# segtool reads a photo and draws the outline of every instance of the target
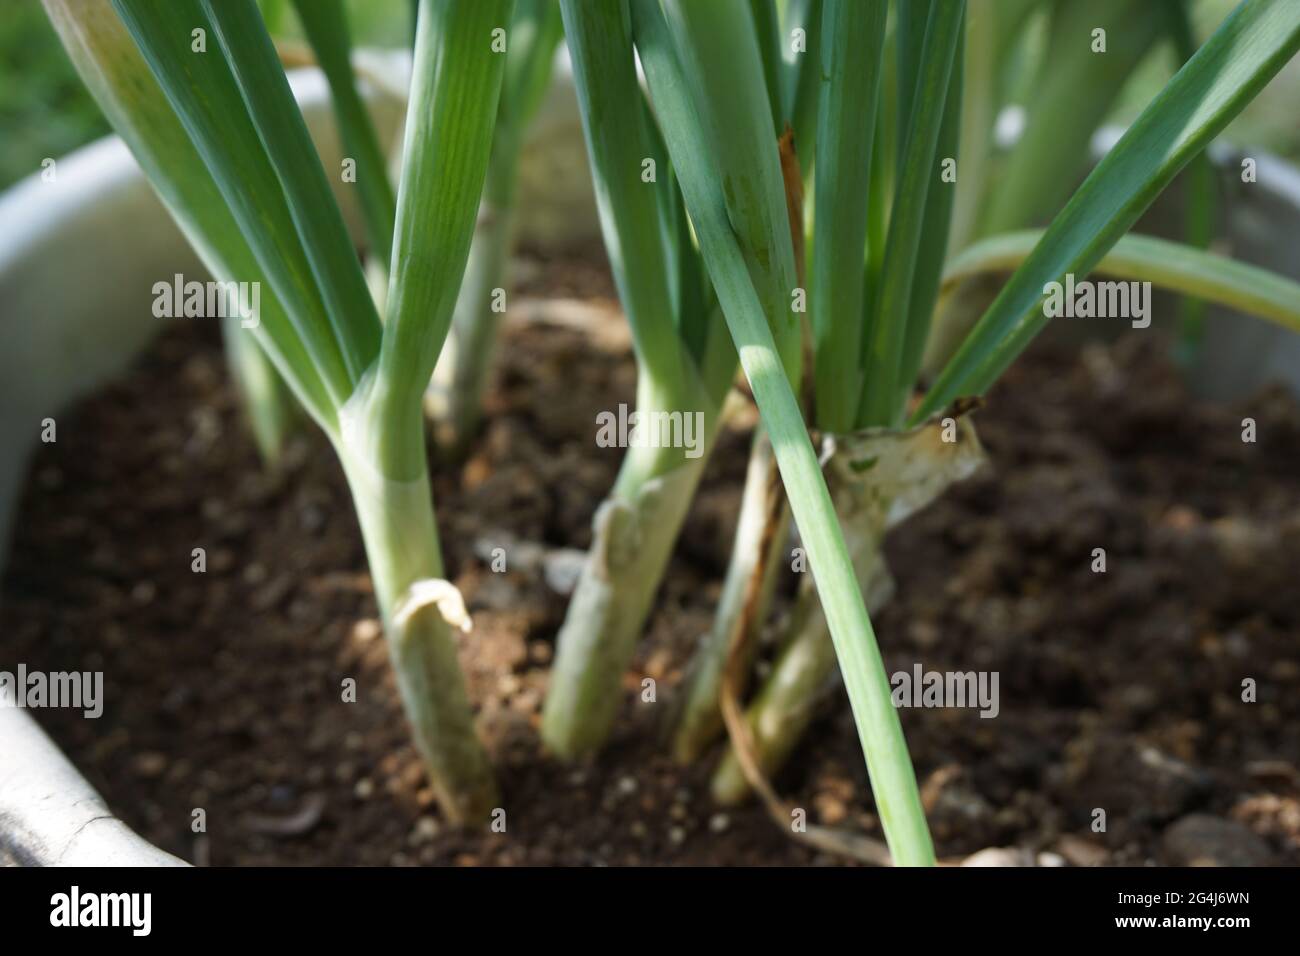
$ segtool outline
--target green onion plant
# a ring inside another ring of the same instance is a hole
[[[254,336],[296,398],[330,438],[351,488],[401,695],[435,790],[448,817],[461,821],[485,817],[497,799],[493,775],[475,731],[452,631],[467,622],[458,592],[444,579],[426,464],[421,400],[451,319],[487,167],[505,58],[493,49],[493,32],[509,28],[510,0],[427,0],[421,3],[400,185],[391,240],[391,271],[382,323],[327,181],[336,171],[322,169],[254,0],[111,0],[45,0],[47,10],[84,80],[213,274],[223,280],[261,282],[266,288]]]
[[[773,672],[752,703],[748,723],[764,769],[774,768],[806,726],[811,694],[838,662],[858,725],[887,839],[896,862],[927,862],[930,849],[911,769],[862,596],[876,590],[881,531],[918,504],[902,493],[925,484],[916,476],[899,486],[897,474],[915,474],[914,451],[925,428],[952,432],[950,443],[978,447],[958,399],[983,394],[1047,321],[1042,305],[1047,285],[1071,273],[1084,277],[1115,251],[1107,266],[1155,277],[1150,246],[1120,241],[1152,200],[1294,54],[1300,43],[1300,9],[1277,0],[1245,0],[1175,76],[1028,250],[1011,280],[920,399],[921,363],[940,292],[960,176],[954,175],[963,114],[966,3],[946,0],[895,5],[892,40],[898,98],[892,111],[880,109],[882,44],[889,34],[883,5],[827,1],[821,15],[821,93],[816,134],[810,288],[815,407],[811,423],[824,437],[824,475],[798,412],[799,373],[789,362],[798,327],[768,292],[774,262],[745,252],[775,148],[753,149],[738,127],[764,113],[761,44],[742,4],[632,0],[637,44],[654,104],[709,271],[768,432],[809,562],[823,623],[801,601]],[[1161,280],[1180,291],[1224,300],[1285,322],[1295,321],[1282,279],[1262,294],[1240,266],[1173,268],[1166,259]],[[945,471],[943,455],[932,455],[923,470],[934,493],[970,466]],[[725,798],[744,790],[744,780],[724,760],[714,793]],[[1179,246],[1180,255],[1208,257]],[[767,707],[784,696],[789,707]]]

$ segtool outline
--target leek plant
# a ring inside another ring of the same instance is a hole
[[[45,0],[46,8],[85,82],[212,273],[221,280],[259,282],[265,286],[255,337],[301,405],[329,437],[351,488],[401,696],[435,791],[449,818],[466,821],[486,816],[496,799],[494,779],[474,726],[451,630],[468,623],[458,593],[444,578],[426,465],[421,400],[451,319],[487,165],[505,58],[493,50],[493,32],[509,27],[510,0],[426,0],[421,4],[386,306],[382,324],[329,186],[298,110],[254,0]]]
[[[853,707],[890,850],[897,863],[927,862],[929,843],[898,721],[862,597],[878,589],[882,531],[978,461],[977,443],[959,398],[984,393],[1048,320],[1041,306],[1049,283],[1104,267],[1163,281],[1183,292],[1219,299],[1299,328],[1294,284],[1274,278],[1263,293],[1257,271],[1179,246],[1180,267],[1155,268],[1166,249],[1122,239],[1149,203],[1300,48],[1300,8],[1281,0],[1245,0],[1168,84],[1043,233],[1022,239],[1020,267],[919,402],[912,401],[943,275],[956,184],[955,163],[961,116],[964,3],[956,0],[898,4],[894,39],[899,99],[892,124],[878,122],[885,5],[827,1],[821,18],[822,93],[817,130],[811,289],[816,427],[824,434],[825,479],[798,412],[797,324],[767,284],[779,264],[750,245],[764,228],[762,197],[772,206],[774,145],[753,134],[767,109],[757,31],[740,3],[691,4],[682,0],[632,0],[637,45],[661,127],[715,288],[763,417],[808,557],[821,620],[810,625],[803,594],[774,673],[751,706],[748,725],[762,770],[771,771],[806,726],[810,692],[838,665]],[[725,798],[743,791],[746,782],[724,761],[714,791]],[[998,268],[988,247],[963,268]],[[893,200],[885,210],[872,201],[883,194]],[[969,449],[936,453],[940,443]],[[884,127],[884,145],[870,137]]]
[[[555,0],[517,0],[487,176],[466,271],[447,342],[439,359],[426,399],[426,409],[433,424],[436,445],[445,456],[460,457],[477,428],[501,316],[504,311],[513,229],[519,155],[527,127],[538,108],[549,83],[555,51],[562,34],[559,8]]]

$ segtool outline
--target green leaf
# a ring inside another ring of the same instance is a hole
[[[711,0],[706,4],[687,0],[662,0],[664,18],[672,32],[682,67],[700,94],[697,104],[703,122],[701,135],[717,157],[716,165],[730,223],[740,241],[790,379],[797,385],[802,375],[802,332],[799,314],[792,310],[791,303],[797,280],[777,137],[771,125],[771,110],[763,77],[761,55],[751,16],[743,0]]]
[[[1149,281],[1154,285],[1208,303],[1220,305],[1270,321],[1292,331],[1300,332],[1300,284],[1270,271],[1184,244],[1143,235],[1130,234],[1121,238],[1092,269],[1090,273],[1130,281]],[[1027,260],[1044,236],[1043,230],[1029,230],[983,239],[956,257],[945,270],[944,286],[951,289],[961,280],[981,273],[1014,270]]]
[[[510,41],[501,96],[501,113],[509,125],[521,131],[535,114],[549,85],[556,49],[563,35],[562,21],[559,6],[554,0],[517,0],[510,31]]]
[[[361,267],[318,155],[254,0],[201,0],[231,67],[247,110],[276,175],[330,321],[355,383],[377,354],[381,327]]]
[[[784,126],[782,103],[782,67],[778,18],[775,0],[748,0],[762,60],[763,72],[771,111],[774,133],[779,136]]]
[[[968,0],[967,22],[963,56],[961,117],[959,133],[960,153],[960,180],[964,186],[954,192],[948,251],[963,249],[973,237],[986,198],[982,186],[991,182],[989,172],[994,150],[994,126],[1002,106],[1000,81],[1005,68],[1000,55],[1001,15],[1006,0]]]
[[[964,0],[933,0],[920,53],[910,115],[905,111],[900,114],[900,129],[907,129],[886,243],[882,281],[863,361],[864,382],[858,416],[859,425],[893,425],[901,391],[899,378],[909,320],[911,300],[921,252],[925,232],[927,200],[933,184],[940,184],[941,169],[937,159],[938,145],[945,118],[945,105],[964,25]],[[909,47],[906,36],[900,36],[900,57]],[[904,68],[900,65],[900,82],[906,82]]]
[[[911,418],[918,422],[962,395],[983,393],[1022,351],[1048,320],[1041,307],[1047,284],[1062,281],[1067,273],[1086,274],[1102,259],[1171,180],[1227,124],[1300,49],[1300,4],[1289,0],[1244,0],[1147,108],[1081,186],[949,362]]]
[[[904,0],[895,4],[895,61],[897,100],[897,125],[899,130],[910,130],[913,118],[913,106],[918,80],[925,57],[924,42],[929,17],[933,9],[934,0]],[[901,165],[904,160],[903,152],[908,137],[900,135],[896,143],[897,153],[896,164]]]
[[[949,235],[957,188],[956,181],[946,181],[940,173],[928,189],[917,261],[908,306],[907,322],[896,383],[898,390],[894,400],[892,420],[897,421],[901,416],[914,389],[929,334],[943,267],[949,245]],[[959,45],[949,82],[935,159],[941,164],[950,159],[956,162],[959,151],[964,83],[964,48]],[[969,171],[963,168],[962,175],[969,176]]]
[[[502,40],[510,23],[513,0],[424,0],[420,8],[404,146],[386,320],[370,412],[386,425],[371,430],[383,446],[376,454],[390,477],[408,477],[425,472],[424,451],[401,436],[418,432],[422,397],[447,334],[468,255],[488,164],[506,55],[493,49],[494,40]]]
[[[1185,177],[1184,237],[1187,242],[1202,249],[1208,248],[1214,237],[1218,197],[1218,180],[1213,161],[1207,152],[1203,152],[1189,164]],[[1188,8],[1181,0],[1166,0],[1168,27],[1179,67],[1194,55],[1197,47],[1195,31]],[[1205,302],[1186,297],[1181,304],[1182,312],[1177,354],[1182,361],[1190,363],[1200,349],[1205,315]]]
[[[675,238],[675,229],[668,229],[674,186],[665,163],[655,162],[655,182],[643,182],[645,160],[656,158],[656,143],[634,68],[630,14],[625,2],[588,3],[584,0],[562,0],[561,9],[577,90],[603,236],[619,294],[633,332],[641,388],[654,390],[659,408],[692,407],[681,404],[691,396],[682,343],[676,324],[665,232]]]
[[[332,103],[346,155],[356,162],[356,178],[366,230],[372,253],[387,269],[390,263],[396,201],[393,188],[388,177],[385,158],[374,126],[357,89],[350,60],[351,42],[346,14],[341,0],[293,0],[297,13],[330,87]]]
[[[113,5],[133,38],[249,245],[328,390],[333,407],[340,407],[353,391],[357,379],[355,359],[346,355],[343,343],[333,328],[279,181],[247,111],[230,67],[215,44],[215,28],[197,0],[176,0],[162,5],[143,0],[113,0]],[[213,47],[200,54],[191,49],[195,30]]]
[[[243,321],[237,314],[220,319],[228,364],[232,373],[248,424],[264,464],[273,470],[279,465],[285,443],[303,421],[299,408],[285,382],[264,350],[243,326]]]
[[[98,0],[45,0],[45,7],[80,76],[111,123],[135,156],[154,188],[208,269],[218,280],[256,282],[262,287],[260,323],[251,333],[267,351],[306,409],[329,431],[333,426],[335,408],[324,382],[285,313],[212,178],[114,9]]]
[[[849,0],[826,0],[820,45],[823,68],[817,138],[821,150],[815,170],[815,219],[809,295],[813,328],[816,414],[819,426],[835,434],[851,430],[856,416],[860,377],[859,363],[865,290],[862,277],[865,250],[872,155],[885,31],[887,5]]]
[[[781,53],[785,64],[783,87],[784,114],[794,131],[796,149],[805,181],[815,166],[816,132],[821,84],[821,47],[823,0],[788,0],[782,19]],[[807,48],[803,53],[794,53],[792,32],[796,29],[804,29]]]

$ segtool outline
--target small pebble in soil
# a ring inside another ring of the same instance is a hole
[[[827,794],[820,794],[815,799],[815,804],[821,823],[830,826],[834,826],[843,822],[847,815],[847,808],[844,802],[837,797]]]
[[[136,755],[133,761],[133,767],[138,776],[148,779],[160,777],[167,767],[167,759],[162,753],[147,751]]]
[[[512,673],[507,673],[500,676],[497,683],[497,690],[500,695],[507,697],[516,693],[521,689],[521,684],[518,676]]]
[[[1034,857],[1030,851],[1015,847],[991,847],[979,851],[963,860],[960,866],[965,867],[1026,867],[1034,865]]]
[[[421,816],[417,822],[411,833],[410,839],[413,844],[428,842],[438,836],[440,829],[438,822],[431,816]]]
[[[1071,864],[1080,867],[1094,867],[1103,865],[1107,860],[1109,855],[1106,849],[1091,840],[1072,834],[1064,834],[1058,840],[1054,849]]]
[[[374,794],[374,783],[368,778],[363,778],[358,780],[354,787],[354,796],[361,800],[369,799]]]

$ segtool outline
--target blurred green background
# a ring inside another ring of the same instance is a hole
[[[0,16],[0,190],[39,169],[43,157],[59,157],[108,131],[106,124],[76,76],[46,18],[40,0],[6,0]],[[1296,159],[1300,154],[1300,118],[1295,105],[1300,101],[1300,62],[1293,61],[1225,133],[1225,139],[1252,145]],[[346,0],[355,40],[363,45],[396,46],[409,44],[413,17],[413,0]],[[1112,119],[1122,122],[1132,119],[1171,75],[1175,64],[1171,44],[1166,43],[1147,59],[1120,102]],[[302,39],[290,0],[260,0],[272,33],[287,40]],[[1198,39],[1204,39],[1233,7],[1236,0],[1191,0]],[[1063,0],[1087,4],[1092,0]]]
[[[83,87],[49,23],[40,0],[4,0],[0,8],[0,191],[38,170],[44,157],[57,158],[108,132],[108,125]],[[413,18],[411,0],[346,0],[354,38],[362,44],[387,46],[408,45]],[[303,39],[290,0],[263,0],[260,4],[274,35],[295,40]]]

